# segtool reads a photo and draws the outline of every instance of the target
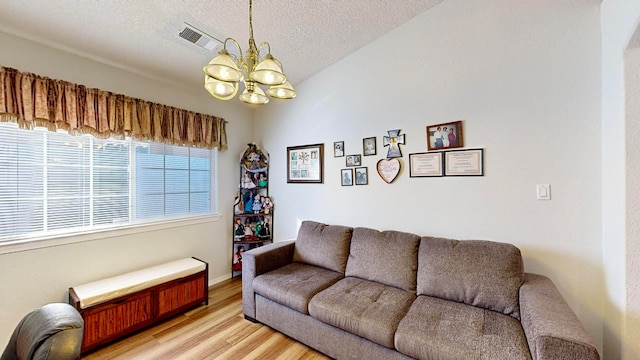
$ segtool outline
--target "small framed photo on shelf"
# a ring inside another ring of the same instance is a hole
[[[351,169],[341,169],[341,185],[344,186],[352,186],[353,184],[353,170]]]
[[[369,137],[363,139],[363,155],[366,156],[376,155],[377,150],[376,145],[376,137]]]
[[[367,167],[358,167],[354,169],[355,173],[355,185],[367,185],[368,183],[368,171]]]
[[[287,183],[323,183],[323,170],[324,144],[315,144],[311,145],[305,145],[301,146],[287,147]]]
[[[334,142],[334,157],[344,157],[344,141],[336,141],[338,142]]]
[[[484,176],[484,164],[483,149],[470,149],[468,150],[462,150],[448,151],[444,152],[444,168],[445,176]]]
[[[346,158],[346,166],[349,167],[360,166],[361,164],[361,155],[359,154],[355,154],[357,155],[347,155]]]
[[[409,154],[410,177],[441,177],[444,175],[443,166],[443,152],[431,152],[429,153],[417,153]]]
[[[458,148],[463,146],[463,142],[462,121],[456,121],[454,122],[446,123],[427,126],[426,131],[428,149],[429,151],[436,150],[441,150],[453,148]]]

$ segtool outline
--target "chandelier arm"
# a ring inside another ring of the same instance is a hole
[[[229,37],[230,38],[225,39],[223,47],[225,51],[226,49],[227,51],[227,42],[230,41],[234,43],[238,49],[239,53],[240,53],[240,57],[235,59],[236,62],[238,62],[238,59],[242,59],[243,58],[243,54],[239,43],[233,38]],[[234,55],[230,53],[229,55],[235,58],[235,55]]]
[[[270,45],[269,43],[265,41],[264,43],[263,41],[257,49],[258,56],[260,56],[260,51],[261,53],[262,49],[266,44],[268,51],[269,56],[271,53]]]
[[[276,62],[279,65],[281,70],[282,70],[282,73],[284,73],[284,69],[282,64],[278,59],[274,57],[273,59],[275,63]]]

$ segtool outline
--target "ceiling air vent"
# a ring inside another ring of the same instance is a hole
[[[210,51],[214,51],[222,45],[222,41],[215,38],[187,23],[183,23],[180,29],[179,36],[184,39],[198,46]]]

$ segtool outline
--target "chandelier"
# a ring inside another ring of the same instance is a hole
[[[257,47],[253,35],[252,10],[252,0],[249,0],[249,47],[244,56],[238,42],[233,38],[227,38],[224,42],[223,49],[203,69],[205,73],[205,89],[214,97],[221,100],[230,100],[237,94],[240,81],[244,84],[245,91],[240,95],[240,100],[249,104],[268,104],[269,99],[260,85],[267,86],[266,94],[276,99],[292,99],[296,97],[297,93],[287,79],[282,69],[282,64],[271,55],[270,43],[266,42],[262,43]],[[239,57],[229,53],[227,46],[228,42],[234,42],[240,53]],[[261,59],[260,54],[265,46],[268,53]]]

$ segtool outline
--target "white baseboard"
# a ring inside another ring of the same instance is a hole
[[[231,278],[231,273],[230,273],[214,279],[210,279],[208,285],[210,287]]]

